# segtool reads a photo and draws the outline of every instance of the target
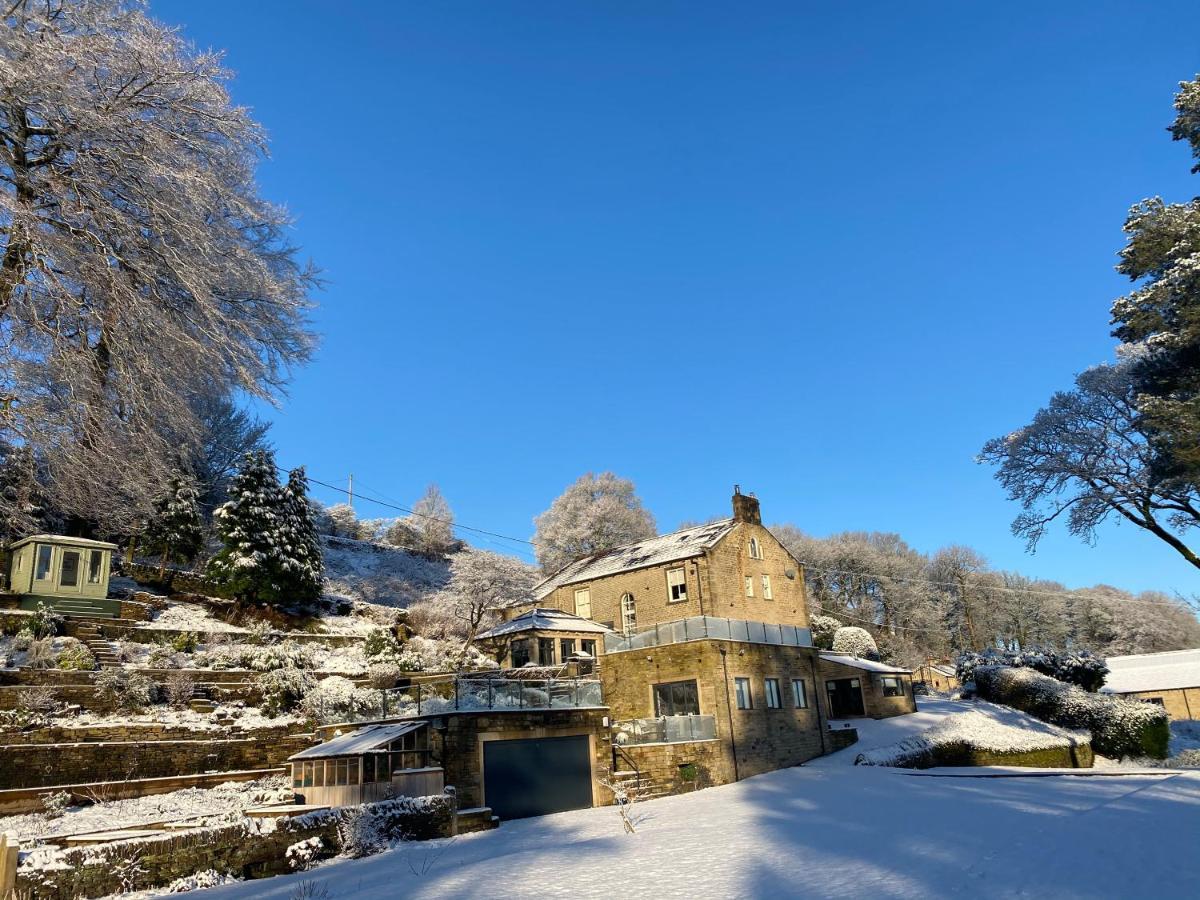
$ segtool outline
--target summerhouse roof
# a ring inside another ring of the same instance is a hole
[[[830,652],[821,652],[819,657],[823,660],[868,671],[889,674],[911,674],[911,670],[892,666],[883,663]]]
[[[672,533],[625,545],[580,559],[568,565],[543,581],[534,590],[535,598],[542,599],[561,586],[578,583],[619,573],[699,556],[714,546],[732,530],[736,520],[728,517],[709,524],[679,530]]]
[[[1176,651],[1109,657],[1105,660],[1110,670],[1100,691],[1114,693],[1130,693],[1200,687],[1200,648]]]
[[[426,725],[426,721],[408,721],[403,723],[370,725],[339,736],[290,756],[289,761],[345,756],[359,754],[386,747],[395,739]]]
[[[557,631],[577,633],[609,633],[611,629],[594,621],[556,609],[542,608],[535,608],[477,635],[476,639],[488,639],[528,631]]]
[[[11,544],[9,549],[16,549],[30,543],[51,544],[78,547],[117,550],[117,544],[84,538],[47,534],[39,534],[23,538]]]

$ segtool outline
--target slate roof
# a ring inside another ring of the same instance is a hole
[[[819,657],[823,660],[868,671],[889,674],[911,674],[911,670],[891,666],[883,663],[830,652],[821,652]]]
[[[525,631],[558,631],[580,633],[610,633],[611,629],[594,621],[555,609],[543,608],[536,608],[477,635],[476,640],[492,638]]]
[[[1200,649],[1185,650],[1112,657],[1105,658],[1110,670],[1100,691],[1111,693],[1128,693],[1200,687]]]
[[[288,761],[334,757],[359,754],[385,747],[397,738],[426,725],[426,721],[409,721],[396,724],[381,724],[365,726],[290,756]]]
[[[575,561],[540,583],[534,590],[535,599],[542,599],[561,586],[587,581],[619,573],[699,556],[714,546],[731,531],[735,523],[731,517],[708,524],[680,530],[672,533],[625,545]]]

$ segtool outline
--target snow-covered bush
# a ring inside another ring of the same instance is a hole
[[[390,629],[382,628],[373,628],[367,635],[363,644],[363,653],[370,660],[388,661],[397,659],[402,651],[402,645]]]
[[[350,680],[336,675],[322,680],[307,691],[299,707],[306,717],[321,724],[329,724],[352,720],[382,708],[378,692],[360,689]]]
[[[371,664],[368,673],[370,687],[380,690],[394,688],[402,675],[400,667],[393,662],[378,662]]]
[[[71,804],[71,795],[64,791],[54,791],[40,795],[44,815],[48,818],[60,818]]]
[[[1148,756],[1163,758],[1167,755],[1169,736],[1169,716],[1159,705],[1100,694],[1093,694],[1026,667],[981,666],[974,669],[974,680],[979,697],[1023,710],[1043,720],[1066,728],[1091,730],[1092,748],[1098,754],[1109,757]]]
[[[369,807],[358,807],[350,812],[338,825],[338,832],[342,855],[349,858],[361,858],[379,853],[387,848],[388,840],[380,818],[373,813]]]
[[[854,626],[842,626],[835,632],[831,647],[832,651],[840,653],[847,653],[855,657],[870,660],[879,660],[879,653],[876,643],[868,631],[862,628]]]
[[[59,709],[61,705],[56,690],[50,685],[23,687],[18,694],[16,706],[14,710],[14,724],[21,727],[47,722]]]
[[[44,669],[54,667],[57,655],[54,647],[53,640],[49,638],[32,640],[27,650],[26,665],[34,669]]]
[[[21,630],[12,638],[11,645],[12,650],[20,652],[28,651],[36,637],[30,629],[26,628]]]
[[[35,639],[43,639],[61,634],[64,618],[51,607],[40,601],[33,615],[28,618],[26,626]]]
[[[56,667],[63,670],[92,671],[98,667],[95,657],[89,649],[80,641],[68,638],[63,648],[58,654],[55,660]]]
[[[187,706],[195,695],[195,681],[190,674],[183,672],[176,672],[168,676],[165,682],[165,693],[167,702],[173,707],[180,708]]]
[[[167,645],[158,645],[151,649],[147,658],[147,664],[150,668],[163,669],[176,669],[182,667],[180,656]]]
[[[261,708],[266,716],[273,717],[291,712],[296,709],[315,683],[315,678],[302,670],[283,668],[263,673],[256,679],[262,694]]]
[[[816,615],[811,618],[810,627],[814,648],[829,650],[833,649],[833,640],[836,633],[842,626],[841,622],[834,617],[823,615]]]
[[[131,712],[141,711],[147,706],[157,702],[159,695],[159,689],[156,683],[144,675],[122,669],[104,669],[96,676],[95,685],[98,697],[124,711]]]
[[[313,654],[307,646],[294,640],[286,640],[281,643],[260,647],[255,652],[242,656],[243,664],[253,670],[263,672],[286,668],[299,669],[311,669],[314,665]]]
[[[259,620],[247,627],[244,639],[246,643],[257,646],[265,646],[277,643],[279,639],[279,632],[267,622]]]
[[[223,874],[213,869],[209,869],[177,879],[168,884],[165,890],[166,893],[179,893],[216,887],[237,881],[234,876]]]
[[[315,836],[290,845],[285,852],[285,858],[290,868],[296,871],[304,871],[312,867],[324,847],[323,839]]]
[[[959,654],[956,661],[956,670],[960,681],[965,684],[973,680],[975,669],[981,666],[1002,666],[1018,668],[1027,667],[1059,680],[1077,685],[1090,692],[1095,692],[1103,685],[1105,677],[1109,670],[1105,661],[1086,650],[1060,652],[1053,650],[1033,648],[1018,651],[990,648],[981,653],[967,651]]]

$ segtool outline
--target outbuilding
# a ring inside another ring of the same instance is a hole
[[[491,649],[498,662],[505,668],[521,668],[527,665],[550,666],[564,664],[573,660],[591,661],[596,657],[598,649],[602,649],[603,635],[612,634],[612,629],[586,618],[556,609],[535,607],[476,636],[476,643]]]
[[[21,608],[35,609],[39,602],[52,606],[61,612],[82,615],[115,615],[114,604],[106,601],[113,550],[117,549],[116,544],[88,539],[46,534],[39,534],[22,539],[10,545],[9,590],[22,597]]]
[[[1101,692],[1158,704],[1164,707],[1173,720],[1200,719],[1200,648],[1176,651],[1109,657],[1105,660],[1110,669]]]
[[[827,712],[830,719],[839,719],[859,717],[883,718],[915,712],[916,706],[912,691],[912,670],[888,665],[884,663],[831,652],[820,652],[820,673],[823,681]]]
[[[293,789],[299,802],[310,805],[347,806],[379,801],[398,796],[424,796],[441,793],[444,787],[444,775],[442,767],[430,765],[430,753],[428,723],[422,720],[387,724],[374,724],[355,729],[289,757],[292,770]]]

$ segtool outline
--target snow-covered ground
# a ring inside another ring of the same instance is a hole
[[[497,830],[444,841],[414,844],[364,860],[335,862],[303,874],[225,886],[203,894],[207,898],[291,898],[302,880],[326,889],[331,900],[398,897],[453,898],[538,896],[559,897],[858,897],[921,898],[947,896],[1093,898],[1194,896],[1200,880],[1200,856],[1193,847],[1200,822],[1200,773],[1077,777],[945,778],[877,768],[808,765],[759,776],[736,784],[640,804],[633,809],[642,819],[635,834],[625,835],[614,808],[598,808],[505,823]]]

